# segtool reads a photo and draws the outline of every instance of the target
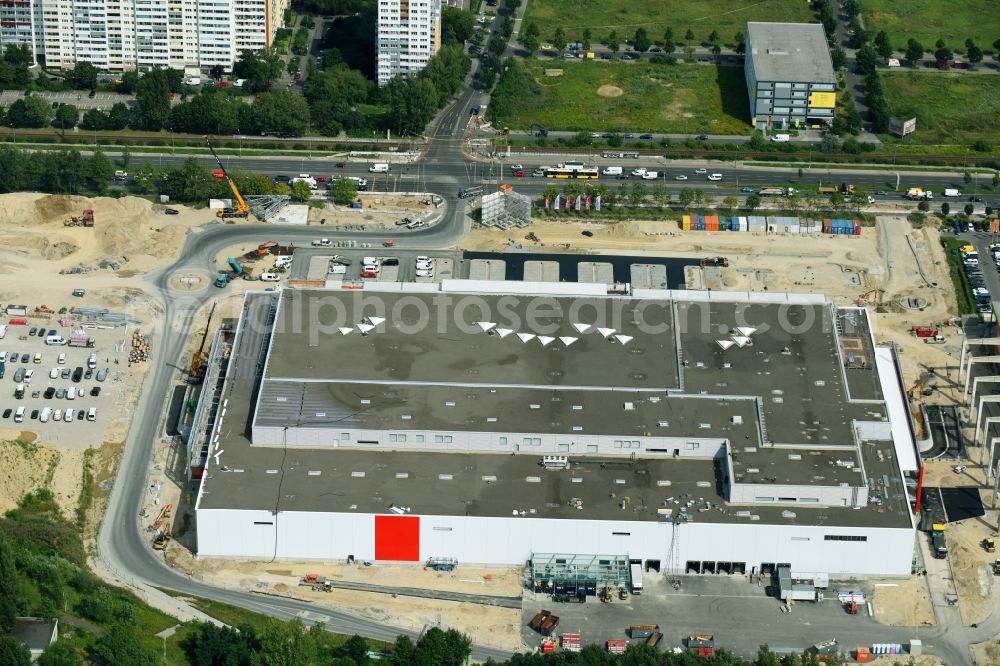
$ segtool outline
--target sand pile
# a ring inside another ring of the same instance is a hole
[[[91,199],[77,196],[19,193],[0,196],[0,242],[9,249],[26,257],[58,262],[64,267],[80,264],[97,264],[103,260],[113,260],[144,272],[167,262],[175,257],[189,228],[212,221],[214,217],[210,211],[194,211],[181,208],[179,215],[164,216],[163,209],[147,200],[134,197],[113,198],[101,197]],[[89,207],[95,211],[95,228],[65,227],[64,222],[69,216],[79,216]]]

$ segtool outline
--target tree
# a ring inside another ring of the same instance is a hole
[[[346,641],[342,648],[343,654],[353,662],[357,666],[365,666],[369,663],[368,650],[368,645],[366,639],[358,635],[354,635]]]
[[[37,662],[38,666],[81,666],[83,662],[79,653],[72,643],[66,640],[56,640],[41,656]]]
[[[520,31],[519,38],[522,45],[528,53],[530,55],[537,51],[540,46],[540,31],[538,27],[534,22],[530,22]]]
[[[181,643],[189,662],[193,666],[213,666],[218,665],[247,666],[252,663],[259,646],[255,629],[249,625],[243,625],[237,629],[232,627],[217,627],[209,622],[195,624]]]
[[[927,200],[923,200],[919,202],[918,207],[919,210],[925,212],[930,210],[930,204]]]
[[[685,38],[686,42],[690,42],[695,39],[695,35],[691,29],[688,29],[685,34]]]
[[[971,203],[967,203],[964,208],[964,211],[966,215],[972,215],[974,211],[974,205]]]
[[[874,45],[876,50],[881,57],[887,59],[891,57],[894,51],[893,47],[887,34],[884,30],[878,32],[874,40]]]
[[[318,647],[315,633],[305,631],[300,620],[296,619],[288,622],[269,620],[259,629],[258,634],[260,646],[255,663],[265,664],[273,666],[294,666],[317,663]]]
[[[641,204],[645,198],[647,193],[645,185],[639,181],[632,184],[632,185],[630,198],[633,206],[637,206]]]
[[[745,201],[746,208],[752,211],[760,207],[761,203],[761,199],[759,195],[753,194],[747,197]]]
[[[131,113],[127,105],[121,101],[113,105],[107,116],[107,121],[105,129],[112,130],[121,130],[126,128],[129,124],[131,120]]]
[[[162,69],[154,69],[140,78],[138,84],[136,94],[136,108],[135,123],[137,129],[152,131],[158,131],[162,129],[170,114],[170,101],[169,97],[170,89],[166,71]]]
[[[967,46],[966,57],[970,63],[976,64],[982,61],[984,53],[982,49],[977,46],[971,40],[967,40]]]
[[[582,36],[582,40],[581,44],[584,51],[589,51],[591,47],[592,33],[590,27],[584,28]]]
[[[342,205],[346,205],[352,203],[357,197],[357,182],[346,177],[340,177],[335,181],[331,191],[331,195],[335,203]]]
[[[10,636],[4,635],[0,637],[0,664],[7,666],[31,666],[31,656],[28,648]]]
[[[1000,173],[994,173],[992,180],[992,184],[994,189],[1000,187]]]
[[[86,160],[85,176],[88,181],[89,188],[102,194],[107,188],[108,183],[112,180],[116,169],[114,164],[102,151],[98,150]]]
[[[735,51],[740,54],[745,53],[745,34],[742,32],[737,32],[734,36],[735,47]]]
[[[950,211],[950,204],[947,202],[943,202],[941,205],[941,212],[943,216],[945,216],[949,215]]]
[[[284,64],[280,56],[271,49],[260,51],[243,50],[233,67],[233,76],[246,79],[242,89],[248,93],[260,93],[268,90],[268,85],[272,80],[280,77]]]
[[[697,206],[703,204],[706,200],[706,196],[704,190],[700,188],[694,188],[693,192],[694,198],[694,202]]]
[[[710,34],[708,40],[708,44],[718,44],[721,38],[717,31],[713,30]]]
[[[7,113],[6,122],[13,127],[20,128],[40,128],[48,124],[51,117],[51,107],[42,97],[33,96],[26,98],[20,98],[13,103]]]
[[[678,201],[682,207],[687,208],[694,202],[695,198],[694,191],[688,187],[683,187],[679,193],[678,197]]]
[[[80,111],[75,105],[69,104],[62,104],[56,111],[55,116],[52,122],[53,127],[59,128],[63,136],[65,136],[65,129],[75,127],[79,120],[80,116]]]
[[[922,59],[925,50],[922,44],[920,44],[917,40],[910,38],[907,43],[907,47],[905,53],[906,60],[912,65],[914,65]]]
[[[738,199],[734,196],[731,195],[724,198],[722,202],[726,209],[731,211],[737,207],[738,203]]]
[[[4,533],[0,531],[0,635],[4,635],[11,629],[18,611],[18,580],[13,555]],[[0,159],[0,164],[3,168],[0,172],[5,171],[10,165],[10,161]]]
[[[123,622],[116,622],[104,628],[104,632],[93,645],[93,651],[108,664],[129,664],[133,666],[153,666],[159,664],[161,660],[155,649],[144,646],[140,640],[138,631],[134,624]]]
[[[650,48],[651,42],[648,36],[646,29],[640,26],[635,32],[633,40],[633,48],[638,52],[645,52]]]
[[[653,197],[659,206],[664,206],[669,202],[670,198],[669,190],[664,183],[658,183],[653,191]]]
[[[607,140],[607,143],[609,147],[617,148],[622,146],[624,141],[621,133],[614,132]]]
[[[67,72],[64,79],[68,85],[74,89],[81,90],[91,90],[96,89],[98,70],[95,66],[88,62],[78,60],[73,69]]]
[[[973,177],[970,171],[966,170],[963,175],[964,183],[967,185],[971,184],[973,180]]]
[[[942,45],[936,49],[934,53],[935,57],[938,62],[950,62],[953,58],[953,51],[946,46]]]
[[[553,36],[552,41],[553,46],[556,50],[561,51],[566,47],[567,42],[563,28],[561,27],[557,27]]]
[[[610,50],[614,53],[618,53],[620,46],[620,42],[619,37],[617,31],[613,30],[609,34],[605,40],[605,43]]]
[[[442,44],[462,44],[471,38],[476,26],[475,21],[475,16],[472,12],[456,7],[442,7],[441,20],[441,38]]]
[[[838,70],[846,66],[847,59],[845,50],[840,45],[835,45],[830,51],[832,64],[834,69]]]
[[[668,26],[665,30],[663,38],[663,48],[665,53],[670,54],[675,50],[676,44],[673,29]]]
[[[212,79],[222,79],[225,74],[225,68],[221,65],[213,65],[209,70],[209,74]]]
[[[180,167],[166,173],[164,191],[174,200],[185,202],[200,201],[209,198],[212,188],[212,178],[207,168],[203,166],[196,158],[190,156]]]
[[[392,666],[411,666],[414,662],[415,646],[409,636],[403,635],[399,635],[394,644],[392,652]]]
[[[858,72],[865,75],[875,72],[878,64],[878,55],[873,47],[868,44],[866,44],[856,51],[856,61]]]
[[[308,128],[310,119],[309,108],[303,96],[297,93],[288,91],[280,91],[262,95],[251,106],[250,115],[252,127],[258,132],[275,133],[287,136],[302,136]]]
[[[300,203],[307,202],[310,198],[312,193],[308,183],[303,180],[297,180],[291,184],[291,191],[290,193],[292,201]]]

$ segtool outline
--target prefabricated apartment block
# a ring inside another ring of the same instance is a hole
[[[196,505],[199,556],[252,559],[425,561],[436,557],[476,563],[523,564],[535,553],[604,554],[664,571],[773,571],[778,566],[836,576],[909,575],[915,534],[906,484],[919,465],[897,363],[891,350],[875,346],[865,309],[838,308],[818,295],[649,290],[610,295],[605,284],[446,281],[436,284],[366,284],[364,289],[295,289],[247,295],[243,316],[216,357],[227,359],[212,423],[205,430],[204,468]]]

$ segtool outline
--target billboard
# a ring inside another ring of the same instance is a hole
[[[916,128],[916,117],[906,120],[901,120],[892,116],[889,122],[889,133],[902,137],[914,132]]]

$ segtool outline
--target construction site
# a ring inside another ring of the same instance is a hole
[[[872,347],[893,347],[902,372],[904,397],[914,418],[915,440],[926,441],[944,417],[932,408],[957,408],[964,442],[960,455],[922,459],[923,487],[947,489],[974,486],[986,511],[981,517],[948,522],[942,537],[949,553],[944,561],[933,558],[931,533],[917,530],[904,567],[891,573],[873,571],[864,586],[877,621],[907,627],[939,622],[942,609],[956,609],[968,625],[987,619],[997,599],[993,574],[997,556],[986,545],[995,532],[997,518],[982,461],[985,457],[963,406],[964,379],[957,373],[963,337],[941,240],[933,227],[914,228],[902,217],[885,216],[853,238],[786,236],[779,234],[690,234],[660,222],[556,222],[534,219],[530,239],[498,228],[477,228],[460,242],[460,249],[480,251],[576,252],[600,257],[624,254],[692,259],[683,276],[687,289],[751,293],[823,294],[833,309],[866,307]],[[212,584],[299,597],[414,629],[437,621],[475,634],[486,643],[513,649],[525,646],[524,628],[553,593],[528,589],[523,566],[469,564],[480,558],[461,558],[453,571],[434,569],[428,556],[410,564],[389,563],[357,551],[355,562],[308,562],[291,554],[279,566],[198,555],[198,532],[188,484],[174,473],[179,460],[169,438],[153,443],[156,456],[145,513],[151,544],[175,567]],[[104,422],[93,444],[110,471],[129,423],[124,415],[142,380],[162,327],[161,310],[143,275],[173,261],[189,231],[219,219],[215,210],[178,209],[179,215],[164,215],[162,207],[135,198],[95,199],[18,194],[0,196],[0,236],[5,246],[5,283],[0,302],[19,302],[24,292],[53,311],[74,305],[124,313],[138,322],[145,340],[133,345],[130,329],[122,354],[122,417]],[[206,372],[211,344],[223,322],[238,320],[246,289],[262,289],[261,283],[242,279],[271,269],[298,249],[277,230],[269,237],[223,250],[215,259],[222,272],[172,277],[171,284],[177,291],[207,289],[222,274],[227,279],[213,314],[202,312],[183,364],[196,387]],[[69,513],[73,509],[84,462],[79,442],[71,444],[29,422],[15,429],[9,421],[4,439],[33,441],[38,448],[29,461],[14,447],[0,451],[10,470],[1,500],[9,508],[25,492],[48,483]],[[750,577],[753,559],[709,554],[679,556],[683,594],[697,588],[691,581]],[[524,609],[460,599],[401,596],[397,589],[415,588],[520,599]],[[873,359],[841,338],[843,359],[852,372],[871,373]],[[652,575],[645,580],[647,598],[673,592]],[[299,585],[311,575],[333,581],[329,586]],[[710,520],[695,512],[693,522],[680,528],[712,525]],[[553,608],[568,632],[568,614]],[[610,610],[622,603],[616,586]],[[759,558],[757,565],[787,560]],[[678,643],[677,636],[667,634],[666,643]]]

